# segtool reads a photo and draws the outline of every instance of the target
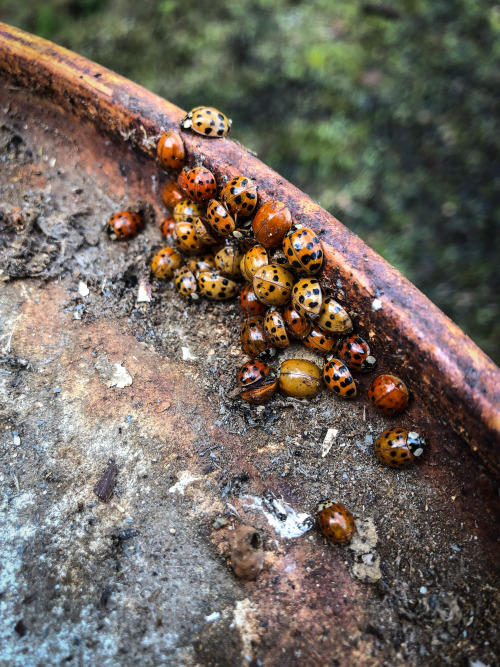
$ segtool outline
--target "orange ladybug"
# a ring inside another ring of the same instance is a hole
[[[198,166],[191,169],[184,169],[178,177],[178,185],[180,190],[191,200],[202,204],[207,202],[215,196],[217,188],[216,180],[212,172],[208,169],[202,166]]]
[[[185,158],[185,153],[183,141],[178,133],[173,131],[166,131],[161,137],[157,146],[157,153],[159,161],[165,169],[176,172],[182,169]]]
[[[382,463],[390,467],[396,468],[405,467],[413,463],[416,457],[421,456],[426,447],[426,441],[422,436],[415,432],[409,432],[403,428],[395,428],[384,431],[377,439],[374,446],[374,453],[377,459]]]
[[[179,253],[173,247],[165,247],[155,254],[151,262],[151,270],[155,278],[163,280],[169,279],[173,274],[176,269],[180,267],[182,259]]]
[[[108,235],[111,240],[126,240],[131,238],[138,234],[141,230],[143,226],[142,219],[139,213],[131,211],[121,211],[112,216],[107,223],[107,231]]]
[[[353,516],[344,506],[338,503],[334,503],[328,499],[318,504],[318,522],[323,533],[328,540],[335,543],[346,543],[351,540],[356,528]]]
[[[221,198],[231,215],[243,218],[250,216],[254,212],[257,202],[257,188],[251,179],[244,176],[238,176],[228,182],[221,192]]]
[[[292,219],[290,211],[282,202],[276,201],[268,201],[260,207],[252,222],[252,229],[256,239],[260,244],[266,248],[274,248],[280,246],[283,240],[290,229],[292,224]]]
[[[347,367],[338,359],[332,359],[324,365],[323,376],[326,386],[338,396],[342,398],[352,398],[356,397],[357,391],[354,381]]]
[[[240,305],[245,317],[264,316],[266,309],[266,305],[259,301],[256,295],[252,285],[248,284],[242,288],[240,295]]]
[[[405,383],[399,378],[393,375],[388,374],[384,374],[376,377],[370,386],[368,392],[368,397],[374,408],[383,414],[389,416],[401,412],[407,407],[409,399],[409,392]]]
[[[263,317],[251,317],[244,322],[241,328],[240,336],[243,349],[246,354],[251,357],[254,358],[272,347],[270,341],[268,341],[263,324]]]
[[[183,200],[184,196],[180,190],[175,182],[171,182],[166,184],[163,190],[162,195],[162,199],[164,204],[167,209],[172,211],[179,202]]]

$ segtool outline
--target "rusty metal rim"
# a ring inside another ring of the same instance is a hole
[[[445,418],[472,446],[496,475],[500,476],[500,370],[459,328],[397,271],[326,211],[235,142],[228,139],[212,140],[188,133],[183,133],[188,163],[202,163],[213,171],[219,183],[242,173],[256,180],[261,201],[280,199],[289,206],[295,220],[321,232],[325,251],[324,282],[335,291],[344,293],[351,311],[358,314],[358,323],[377,336],[377,344],[387,364],[400,369],[415,394],[437,418]],[[185,112],[154,94],[118,75],[74,53],[13,27],[0,23],[0,75],[7,85],[17,85],[93,125],[124,147],[155,160],[156,142],[162,131],[176,128]]]

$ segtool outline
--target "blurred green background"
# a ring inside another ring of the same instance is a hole
[[[220,108],[233,119],[233,137],[258,153],[260,158],[328,209],[410,279],[473,338],[498,364],[500,360],[500,127],[500,4],[478,0],[415,0],[363,2],[359,0],[230,0],[187,2],[176,0],[51,0],[0,0],[0,19],[59,43],[120,73],[186,109],[203,103]]]

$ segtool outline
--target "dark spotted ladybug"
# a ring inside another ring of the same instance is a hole
[[[319,281],[314,278],[305,278],[298,281],[294,286],[292,292],[292,303],[295,309],[300,313],[314,319],[318,317],[320,313],[323,301],[322,293]]]
[[[159,161],[165,169],[175,172],[180,171],[183,166],[185,158],[185,153],[183,141],[178,133],[173,131],[168,131],[162,135],[157,146],[157,153]]]
[[[205,246],[197,237],[194,224],[190,222],[176,222],[174,229],[174,237],[180,249],[187,254],[195,254],[203,250]]]
[[[274,377],[269,379],[265,380],[258,386],[252,386],[248,389],[240,393],[240,397],[244,400],[255,405],[260,405],[266,403],[276,392],[278,385],[278,380]]]
[[[176,183],[172,182],[165,185],[162,194],[163,203],[167,209],[173,211],[175,205],[184,199],[184,195],[182,193],[179,189]]]
[[[203,166],[198,166],[191,169],[184,169],[178,177],[178,185],[180,190],[190,199],[198,203],[203,204],[214,198],[217,190],[216,180],[212,172]]]
[[[325,355],[330,354],[335,344],[335,339],[322,330],[316,325],[314,325],[307,336],[302,341],[305,346],[314,352]]]
[[[111,240],[126,240],[131,238],[138,234],[141,230],[143,225],[141,217],[139,213],[130,211],[122,211],[113,215],[109,220],[107,224],[107,231],[108,235]]]
[[[368,392],[368,397],[374,408],[383,414],[389,416],[403,411],[407,406],[409,398],[409,394],[407,386],[400,378],[387,374],[376,376],[370,386]]]
[[[213,231],[218,234],[225,237],[229,236],[235,229],[236,225],[235,221],[223,204],[213,198],[208,204],[206,216],[207,221]]]
[[[268,375],[270,368],[266,362],[254,359],[253,361],[245,363],[240,369],[237,374],[238,384],[241,386],[247,386],[261,381]]]
[[[291,267],[296,270],[299,275],[314,275],[320,271],[323,261],[323,252],[321,242],[317,236],[310,229],[303,227],[293,232],[283,240],[283,251]]]
[[[325,364],[323,371],[323,376],[326,386],[338,396],[342,398],[354,398],[357,393],[356,386],[352,377],[347,367],[342,362],[337,359],[332,359]]]
[[[322,303],[317,321],[318,326],[325,331],[331,334],[338,335],[344,334],[352,329],[352,322],[349,316],[343,307],[331,297],[326,297]]]
[[[163,280],[169,279],[173,274],[176,269],[180,267],[182,259],[179,253],[173,247],[165,247],[153,256],[151,263],[151,270],[155,278]]]
[[[288,348],[290,344],[285,325],[281,312],[275,309],[271,309],[267,313],[264,319],[264,326],[268,339],[272,342],[274,346],[281,348]]]
[[[173,216],[176,222],[183,222],[194,223],[197,218],[202,214],[202,210],[200,206],[186,198],[185,198],[178,202],[175,206],[173,212]]]
[[[367,372],[373,370],[377,360],[370,353],[370,346],[360,336],[354,334],[339,341],[337,347],[339,354],[339,358],[352,370],[360,372]]]
[[[192,109],[180,122],[181,129],[187,129],[191,128],[196,133],[209,137],[221,137],[225,136],[230,132],[232,121],[217,109],[210,107],[199,106]]]
[[[252,285],[248,284],[242,288],[240,295],[240,306],[246,318],[257,316],[262,317],[266,311],[266,306],[262,302],[258,300]]]
[[[280,369],[279,382],[279,390],[287,396],[298,398],[313,398],[320,392],[322,387],[321,370],[316,364],[302,359],[291,359],[283,362]]]
[[[225,245],[215,256],[215,261],[216,269],[221,273],[231,278],[236,279],[241,277],[240,264],[242,258],[242,254],[237,246],[230,245]]]
[[[415,457],[421,456],[426,447],[426,440],[416,432],[409,432],[405,429],[399,428],[385,430],[377,439],[374,446],[374,453],[377,459],[382,463],[390,467],[397,468],[408,466],[414,461]]]
[[[291,214],[288,208],[282,202],[276,201],[268,201],[260,207],[252,222],[252,228],[254,235],[258,242],[266,248],[275,248],[281,245],[284,238],[291,228],[292,222]]]
[[[253,286],[256,294],[259,300],[268,305],[280,306],[286,304],[289,300],[293,285],[293,276],[291,272],[280,266],[274,265],[267,265],[259,269],[255,274],[253,280]]]
[[[177,271],[174,280],[174,286],[181,296],[194,298],[198,298],[196,293],[198,288],[195,276],[189,268],[183,267]]]
[[[215,268],[215,259],[213,253],[206,253],[195,257],[189,257],[187,260],[187,268],[197,276],[200,273],[206,271],[210,271]]]
[[[351,540],[356,528],[353,516],[345,507],[338,503],[334,503],[330,500],[326,500],[318,504],[318,522],[323,533],[328,540],[335,543],[346,543]]]
[[[241,328],[240,338],[244,352],[249,356],[253,358],[268,350],[273,346],[267,338],[263,324],[263,318],[259,317],[252,317],[245,320]]]
[[[255,245],[246,252],[241,261],[240,269],[243,276],[248,282],[252,283],[255,274],[261,267],[269,265],[269,258],[266,249],[260,245]]]
[[[238,295],[239,285],[232,280],[215,272],[201,272],[198,281],[201,293],[208,298],[221,301],[230,299]]]
[[[241,218],[245,218],[249,216],[254,212],[257,202],[257,188],[251,179],[244,176],[238,176],[228,182],[221,192],[221,198],[229,212],[234,216]]]
[[[312,322],[302,314],[297,311],[292,304],[288,304],[284,310],[283,316],[285,324],[289,334],[295,338],[301,340],[308,336],[312,328]]]

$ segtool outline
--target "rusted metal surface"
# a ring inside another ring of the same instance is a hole
[[[146,198],[160,214],[162,176],[153,157],[158,130],[172,127],[183,112],[115,75],[59,48],[4,26],[0,57],[6,78],[0,92],[1,146],[11,145],[1,170],[2,206],[19,206],[12,229],[3,221],[0,256],[15,257],[6,269],[12,279],[1,283],[0,429],[5,506],[2,522],[2,573],[11,574],[3,590],[1,640],[15,664],[71,660],[85,664],[211,664],[296,665],[453,664],[477,660],[489,665],[498,651],[498,598],[499,500],[494,481],[471,450],[434,414],[452,416],[448,401],[471,411],[478,395],[491,394],[476,409],[494,414],[494,369],[468,340],[400,276],[320,208],[228,139],[212,142],[184,133],[190,159],[213,167],[220,182],[241,171],[258,181],[262,199],[284,199],[298,219],[324,231],[327,263],[324,279],[356,317],[356,327],[375,334],[372,343],[382,372],[399,370],[415,396],[403,420],[429,437],[430,450],[421,463],[403,472],[382,468],[374,459],[370,442],[395,421],[374,413],[365,396],[373,374],[359,378],[359,399],[348,404],[324,393],[308,403],[278,397],[257,410],[230,396],[242,357],[238,341],[240,315],[236,304],[185,304],[170,287],[153,286],[151,303],[136,303],[137,284],[149,280],[147,259],[161,243],[159,230],[151,225],[128,244],[111,243],[102,228],[109,214]],[[250,524],[263,537],[264,567],[257,581],[242,582],[229,570],[231,529]],[[328,544],[312,521],[316,502],[327,494],[353,512],[359,532],[349,548]],[[478,415],[476,441],[485,459],[494,460],[496,428]],[[105,504],[92,491],[111,460],[118,470],[112,495]],[[467,353],[478,384],[460,380]],[[316,358],[297,348],[281,357]],[[451,331],[454,335],[444,348],[437,343]],[[471,428],[473,414],[463,415],[462,423]],[[381,300],[382,309],[372,310],[373,298]],[[15,145],[27,146],[17,157]]]

